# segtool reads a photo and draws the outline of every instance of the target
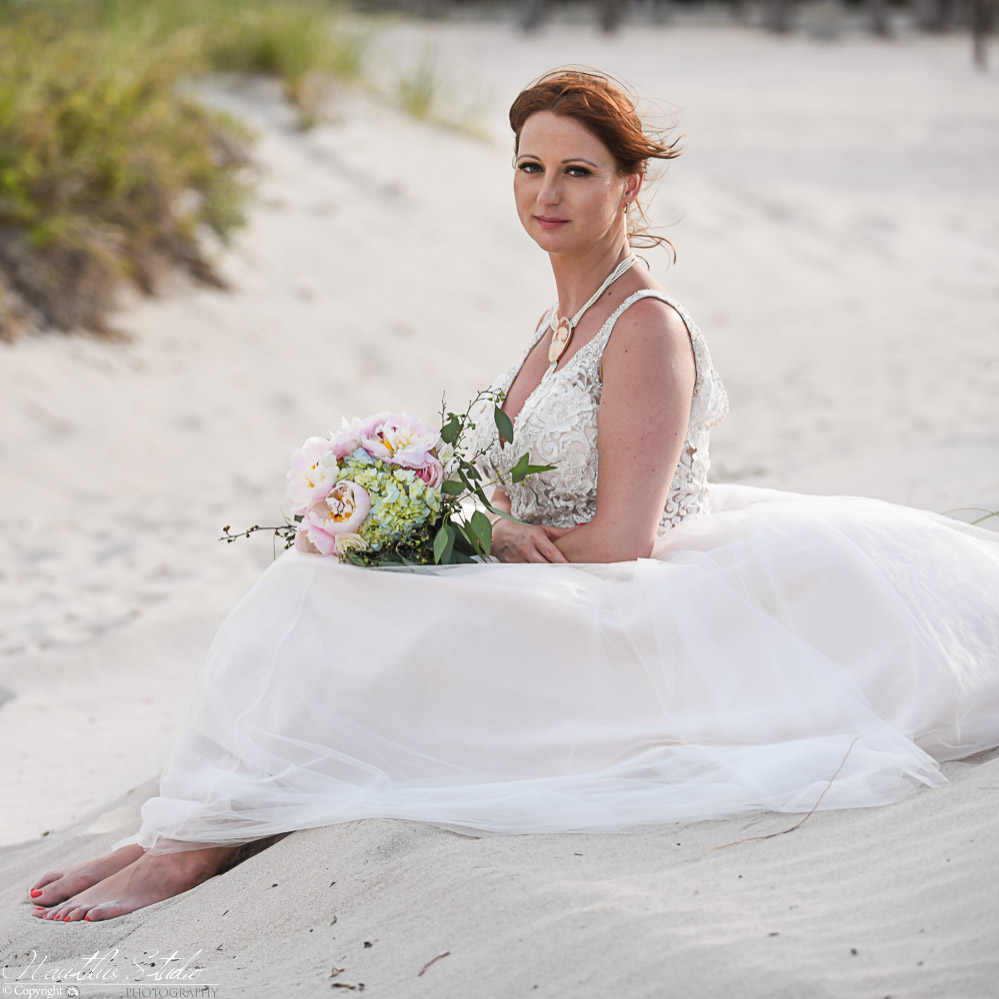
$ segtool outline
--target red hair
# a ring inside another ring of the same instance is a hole
[[[645,176],[649,159],[669,160],[679,155],[678,138],[670,142],[647,131],[637,113],[636,101],[624,87],[608,75],[589,70],[558,69],[547,73],[530,84],[517,96],[510,109],[509,118],[515,137],[515,155],[518,150],[522,127],[531,115],[542,111],[573,118],[582,124],[606,146],[615,160],[619,176],[638,174]],[[643,209],[636,201],[635,206],[642,222],[636,229],[629,225],[629,241],[636,246],[655,246],[665,244],[675,253],[671,243],[663,237],[649,233]]]

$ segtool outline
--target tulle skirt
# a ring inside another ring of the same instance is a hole
[[[712,513],[668,531],[648,559],[612,564],[482,564],[402,570],[363,569],[292,550],[277,559],[225,621],[209,651],[190,710],[162,776],[160,794],[144,804],[140,832],[115,844],[137,843],[154,853],[241,843],[283,832],[365,817],[412,818],[470,834],[628,830],[763,809],[792,812],[886,804],[921,786],[945,782],[937,763],[999,745],[999,536],[935,515],[868,499],[806,496],[748,487],[715,486]]]

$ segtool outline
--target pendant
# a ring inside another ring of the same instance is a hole
[[[564,352],[573,333],[571,322],[568,318],[562,316],[553,331],[552,340],[549,347],[548,357],[550,364],[555,365]]]

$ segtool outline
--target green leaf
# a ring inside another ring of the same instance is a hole
[[[469,536],[470,531],[467,525],[459,523],[452,523],[451,526],[455,533],[454,551],[456,555],[460,552],[470,556],[478,553],[478,544]]]
[[[529,454],[525,452],[511,469],[510,473],[513,483],[519,483],[524,479],[527,473],[527,469],[529,465]]]
[[[481,547],[483,555],[488,558],[490,554],[491,547],[492,525],[489,519],[480,510],[475,510],[472,515],[470,522],[470,528]]]
[[[442,483],[441,489],[444,494],[455,496],[460,495],[465,491],[467,487],[463,482],[455,480],[448,480]]]
[[[511,469],[510,474],[513,482],[518,483],[530,475],[554,469],[557,466],[551,465],[530,465],[529,453],[525,453]]]
[[[513,439],[513,425],[508,415],[498,406],[494,406],[494,419],[501,438],[506,441],[512,443]]]
[[[444,425],[441,429],[440,434],[443,441],[448,444],[454,445],[459,438],[461,427],[459,419],[455,414],[450,414],[449,420]]]
[[[445,551],[449,544],[454,544],[448,532],[448,525],[444,524],[436,533],[433,544],[433,550],[435,562],[439,563],[441,562]]]

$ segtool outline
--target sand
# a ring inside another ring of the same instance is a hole
[[[526,80],[560,62],[592,64],[624,76],[678,123],[686,149],[661,182],[651,213],[678,248],[677,265],[650,251],[656,274],[699,320],[731,397],[732,415],[713,437],[713,478],[806,491],[867,494],[943,512],[959,507],[999,508],[999,189],[999,75],[974,72],[965,38],[819,41],[712,25],[631,26],[607,40],[585,25],[554,24],[528,39],[497,23],[384,25],[375,42],[386,87],[429,52],[436,64],[441,116],[473,118],[476,134],[410,119],[361,94],[337,93],[320,128],[302,134],[271,83],[216,80],[204,92],[258,128],[259,201],[248,226],[219,257],[231,294],[173,282],[155,301],[125,297],[115,319],[127,342],[47,334],[0,346],[0,607],[0,801],[0,932],[9,969],[44,958],[63,974],[97,954],[79,984],[83,996],[125,996],[127,988],[218,986],[217,996],[309,996],[361,992],[390,997],[594,996],[983,997],[995,994],[999,883],[995,810],[999,764],[993,754],[944,767],[951,784],[882,809],[817,814],[783,836],[801,817],[764,814],[630,834],[471,838],[397,819],[353,822],[293,834],[194,891],[106,924],[43,925],[31,917],[26,887],[43,872],[95,855],[137,827],[217,624],[273,557],[267,539],[218,544],[221,526],[267,522],[279,509],[288,454],[305,436],[337,426],[341,417],[392,407],[433,419],[442,397],[459,406],[519,352],[554,289],[545,259],[520,230],[512,208],[506,106]]]

